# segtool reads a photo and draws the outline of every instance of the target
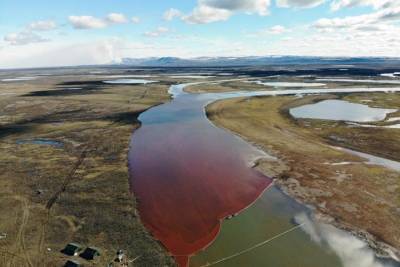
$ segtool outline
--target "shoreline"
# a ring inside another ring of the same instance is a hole
[[[259,158],[256,162],[254,168],[257,169],[266,175],[274,178],[275,185],[286,195],[302,205],[306,206],[312,210],[317,220],[322,223],[326,223],[346,232],[355,237],[365,242],[367,246],[371,248],[376,256],[383,259],[392,259],[400,263],[400,251],[392,246],[380,240],[364,229],[359,228],[343,221],[333,217],[327,212],[323,212],[314,205],[310,203],[305,199],[297,195],[286,181],[281,179],[279,173],[273,174],[267,172],[259,169],[258,166],[261,162],[265,163],[265,159]],[[276,161],[280,164],[286,165],[283,160],[278,157],[273,149],[267,148],[253,140],[250,139],[242,134],[222,125],[212,118],[213,114],[209,113],[208,111],[213,102],[206,106],[206,113],[208,118],[216,127],[220,127],[225,130],[235,135],[261,151],[276,158]],[[287,117],[287,106],[285,109],[281,110],[283,116]],[[223,102],[227,99],[216,101],[219,102]],[[309,101],[312,103],[316,99]],[[271,159],[267,159],[267,161],[271,162]],[[338,98],[336,95],[332,98]],[[294,189],[302,188],[300,186]],[[326,96],[331,98],[332,96]]]
[[[362,240],[374,251],[376,256],[380,258],[390,258],[399,262],[400,264],[400,251],[394,248],[388,244],[384,242],[377,240],[374,236],[363,229],[358,229],[353,226],[351,226],[344,222],[338,222],[335,218],[331,216],[327,213],[323,213],[317,210],[315,206],[307,203],[303,201],[294,194],[290,192],[289,187],[283,183],[281,179],[272,177],[273,181],[267,189],[272,186],[275,186],[285,194],[293,200],[302,205],[309,208],[313,213],[318,221],[322,223],[326,223],[331,225],[339,229],[343,230],[352,235]],[[269,156],[274,156],[270,151],[266,151],[262,146],[248,139],[242,135],[238,133],[234,132],[227,128],[222,128],[228,131],[265,153]],[[258,157],[254,162],[254,166],[250,167],[257,170],[259,160],[260,161],[281,161],[277,156],[275,160],[268,158]],[[258,200],[261,195],[257,198]],[[261,171],[263,174],[265,173]],[[252,204],[254,204],[255,200]]]

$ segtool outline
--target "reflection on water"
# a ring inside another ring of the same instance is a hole
[[[297,225],[301,225],[301,228],[275,239],[270,242],[251,251],[217,264],[220,267],[236,267],[249,266],[260,267],[269,266],[290,267],[297,266],[304,267],[313,266],[336,267],[398,267],[399,263],[390,259],[378,259],[365,242],[348,233],[333,226],[319,222],[315,219],[312,211],[304,206],[296,202],[275,187],[271,187],[259,199],[256,203],[238,216],[224,222],[220,233],[214,243],[203,251],[192,257],[190,263],[190,267],[203,267],[220,259],[244,250],[288,230]]]
[[[343,267],[392,267],[399,266],[398,262],[388,259],[378,259],[372,250],[368,247],[366,243],[358,238],[350,234],[331,225],[316,222],[310,214],[301,213],[295,216],[295,221],[300,224],[302,228],[311,238],[315,242],[319,244],[324,244],[338,255],[342,263]]]
[[[297,224],[294,219],[294,214],[304,213],[308,214],[312,211],[291,199],[275,187],[271,187],[260,197],[254,205],[244,211],[238,216],[224,222],[221,231],[216,240],[212,245],[192,258],[190,266],[195,267],[204,266],[209,262],[213,262],[219,259],[236,253],[277,235],[291,228]],[[297,229],[249,252],[216,265],[220,267],[235,267],[250,266],[255,267],[272,266],[287,267],[300,266],[304,267],[313,266],[336,267],[342,266],[340,259],[329,247],[322,243],[317,243],[311,240],[309,236],[301,229]]]
[[[366,105],[351,103],[346,101],[340,100],[327,100],[312,104],[306,105],[290,109],[290,113],[293,117],[298,118],[320,119],[327,120],[339,120],[361,122],[367,122],[384,120],[387,114],[397,111],[396,109],[388,109],[372,108]]]

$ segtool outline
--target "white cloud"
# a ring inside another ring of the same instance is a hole
[[[336,18],[330,19],[324,18],[320,19],[312,25],[316,28],[325,31],[330,31],[340,29],[353,29],[351,30],[367,28],[371,26],[375,26],[378,24],[385,24],[395,22],[400,20],[400,6],[392,8],[387,8],[371,13],[362,15],[354,16],[350,16],[342,18]]]
[[[174,18],[178,18],[182,16],[181,10],[180,12],[179,10],[172,8],[171,8],[166,11],[165,12],[163,16],[163,19],[167,21],[170,21],[174,19]]]
[[[292,32],[292,30],[285,27],[286,26],[279,25],[275,25],[270,27],[261,29],[253,32],[244,32],[244,35],[245,33],[247,37],[252,38],[260,39],[260,37],[262,37],[270,35],[279,35]]]
[[[69,16],[69,18],[68,18],[70,22],[75,29],[96,29],[103,28],[107,26],[107,24],[104,20],[96,18],[92,16]]]
[[[273,26],[263,31],[264,33],[273,34],[277,35],[285,33],[291,31],[285,27],[281,25],[276,25],[274,26]]]
[[[399,1],[397,0],[336,0],[331,3],[331,9],[335,11],[340,9],[343,8],[349,8],[357,6],[371,6],[376,9],[394,6],[397,5],[395,4],[399,5]]]
[[[52,30],[56,28],[57,28],[57,24],[53,21],[50,20],[46,21],[38,21],[30,23],[27,27],[29,30],[36,31],[47,31]]]
[[[220,21],[224,21],[228,19],[232,14],[232,12],[222,9],[218,9],[203,5],[200,5],[195,8],[190,15],[186,16],[185,15],[182,19],[187,22],[191,24],[203,24],[215,22]]]
[[[127,23],[128,21],[124,14],[118,13],[111,13],[107,15],[106,20],[110,23],[114,24],[118,24]]]
[[[110,38],[105,40],[95,40],[90,36],[87,41],[80,40],[58,41],[34,43],[23,46],[6,46],[0,47],[0,68],[23,67],[36,67],[93,64],[105,64],[112,61],[116,62],[123,57],[157,57],[161,56],[188,57],[207,56],[211,57],[218,56],[238,57],[243,56],[288,55],[321,56],[385,56],[394,57],[400,55],[400,37],[398,33],[400,28],[394,26],[384,31],[327,33],[313,32],[312,29],[295,27],[292,31],[296,33],[287,38],[255,38],[251,40],[247,38],[231,39],[222,36],[214,38],[208,38],[204,36],[188,35],[178,39],[170,38],[170,34],[162,40],[151,38],[144,38],[143,41]]]
[[[291,7],[308,8],[312,8],[317,6],[320,5],[326,1],[324,0],[276,0],[276,3],[278,7],[290,8]]]
[[[34,43],[44,42],[48,41],[48,40],[33,32],[31,31],[26,30],[16,33],[11,33],[9,34],[4,37],[4,41],[10,44],[11,45],[24,45]]]
[[[128,20],[124,14],[118,13],[110,13],[104,18],[98,18],[91,16],[69,16],[69,21],[75,29],[98,29],[107,27],[114,24],[121,24],[126,23],[129,21]],[[130,20],[134,23],[139,23],[140,19],[136,17],[135,17]]]
[[[264,16],[269,14],[268,9],[270,5],[270,0],[198,0],[198,4],[193,10],[191,14],[182,17],[183,20],[189,23],[194,24],[201,24],[227,20],[236,12],[244,12],[250,14],[256,13],[256,14]]]
[[[145,32],[144,35],[148,37],[158,37],[170,31],[169,30],[169,29],[165,27],[158,27],[157,29],[153,31]]]
[[[136,24],[140,23],[141,19],[140,18],[135,16],[136,17],[132,17],[131,19],[132,23]]]
[[[24,27],[24,29],[19,32],[10,33],[4,36],[4,41],[11,45],[25,45],[34,43],[46,42],[50,40],[43,37],[36,33],[38,31],[50,31],[56,29],[58,25],[53,21],[49,20],[47,21],[38,21],[32,22]]]
[[[199,4],[202,4],[210,7],[231,11],[239,11],[251,13],[256,13],[260,15],[268,15],[268,8],[270,4],[270,0],[200,0]]]
[[[96,40],[85,42],[72,42],[68,43],[62,42],[54,42],[30,44],[23,47],[19,46],[12,46],[6,47],[0,50],[0,59],[1,57],[0,68],[12,68],[35,67],[60,66],[67,66],[93,64],[105,64],[117,59],[120,57],[119,51],[123,51],[121,42],[115,39],[108,39],[106,40]]]

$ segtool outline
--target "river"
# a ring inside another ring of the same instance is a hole
[[[141,114],[139,118],[143,125],[133,134],[130,146],[129,158],[130,184],[138,202],[138,207],[142,221],[155,238],[159,240],[175,258],[180,266],[188,266],[190,257],[209,247],[212,255],[204,254],[194,258],[192,266],[202,266],[208,262],[223,257],[228,253],[275,235],[297,224],[295,215],[310,213],[308,209],[296,203],[272,186],[272,179],[263,175],[252,168],[254,160],[267,155],[228,131],[216,127],[208,120],[205,111],[205,106],[215,100],[241,96],[328,93],[333,92],[400,91],[400,89],[376,88],[327,89],[316,89],[223,93],[190,94],[182,91],[187,84],[171,85],[170,92],[174,98],[171,102],[155,107]],[[290,264],[297,263],[296,266],[340,266],[339,258],[332,249],[325,245],[316,243],[304,230],[283,237],[280,245],[270,244],[268,248],[246,259],[247,266],[263,266],[267,263],[271,263],[275,266],[295,266]],[[237,226],[221,230],[221,221],[233,215],[232,222],[238,221]],[[229,238],[222,242],[224,249],[214,247],[223,236]],[[270,254],[263,263],[262,257],[268,250],[281,252]],[[240,264],[229,264],[224,266],[244,266]]]

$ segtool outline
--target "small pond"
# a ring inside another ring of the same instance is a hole
[[[390,109],[372,108],[366,105],[353,103],[341,100],[326,100],[314,104],[310,104],[290,109],[290,113],[293,117],[298,118],[316,119],[331,120],[338,120],[358,122],[371,122],[384,120],[389,113],[396,112],[396,109]]]
[[[59,148],[64,146],[64,144],[62,142],[48,139],[31,139],[29,140],[17,140],[16,143],[21,145],[23,144],[27,144],[44,145],[51,146]]]

